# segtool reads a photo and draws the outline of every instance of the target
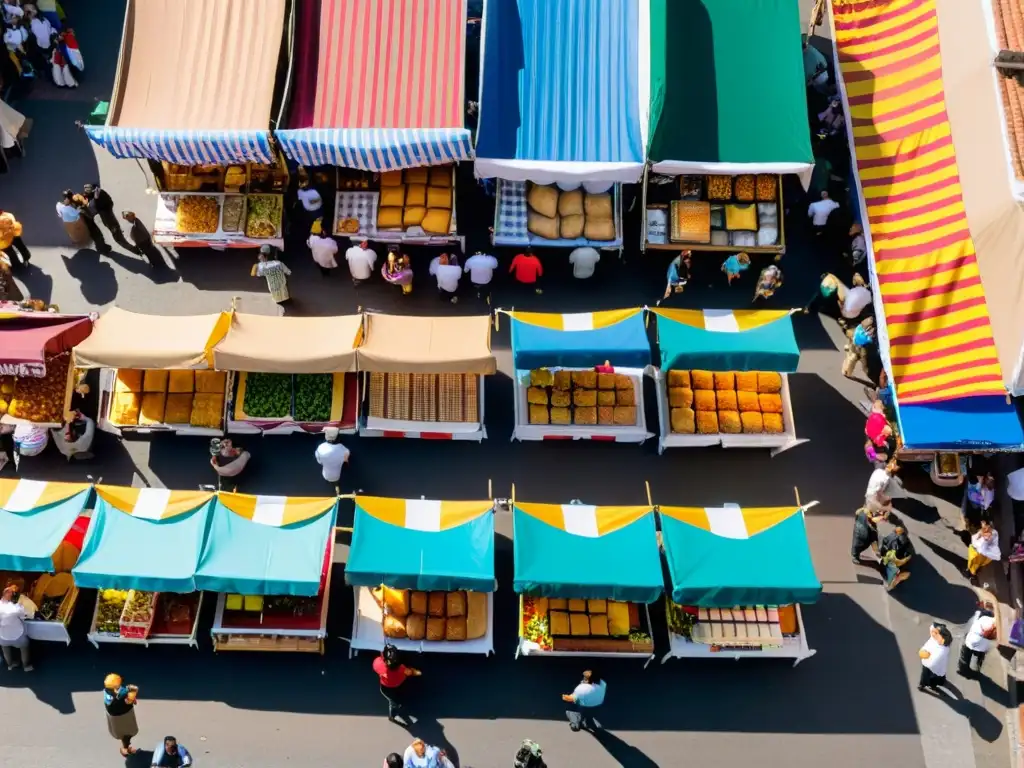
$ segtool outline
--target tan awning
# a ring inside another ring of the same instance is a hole
[[[1024,372],[1020,363],[1024,337],[1024,212],[1013,199],[1002,115],[1000,110],[992,61],[994,54],[986,27],[985,14],[981,4],[952,0],[937,0],[943,79],[948,117],[951,127],[968,224],[974,243],[1002,374],[1007,387],[1018,394],[1024,394]]]
[[[214,364],[217,369],[252,372],[302,374],[356,371],[356,349],[362,328],[362,315],[331,317],[285,317],[234,313],[227,336],[214,348]]]
[[[496,362],[490,348],[490,316],[454,317],[426,317],[368,314],[366,318],[365,341],[358,351],[358,368],[363,371],[395,373],[465,373],[492,374],[496,369]]]
[[[133,313],[115,307],[110,309],[95,322],[91,336],[75,348],[75,365],[82,368],[98,367],[156,369],[202,369],[210,367],[211,351],[214,345],[224,337],[230,320],[230,313],[186,316],[158,316]]]
[[[168,130],[268,130],[285,18],[286,0],[146,0],[130,4],[125,31],[125,39],[109,124],[117,127]]]

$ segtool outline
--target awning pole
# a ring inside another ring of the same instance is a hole
[[[648,505],[653,509],[654,508],[649,481],[646,480],[644,481],[646,493]]]
[[[797,505],[798,507],[802,506],[800,501],[800,497],[798,489],[795,485],[794,487],[794,492],[796,500]]]

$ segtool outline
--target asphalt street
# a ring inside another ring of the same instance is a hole
[[[821,502],[807,517],[813,557],[825,593],[803,613],[814,657],[797,666],[756,660],[652,663],[601,661],[609,686],[601,737],[569,732],[560,704],[585,665],[573,660],[514,658],[516,602],[512,589],[511,521],[500,516],[494,658],[423,658],[422,719],[409,731],[389,722],[366,656],[349,659],[344,637],[351,632],[352,594],[342,587],[347,538],[338,541],[326,656],[213,654],[207,637],[212,615],[202,617],[200,649],[109,647],[96,651],[84,641],[93,597],[84,592],[74,619],[71,647],[38,647],[34,673],[0,671],[0,766],[103,768],[122,763],[105,728],[100,691],[103,676],[114,669],[141,687],[139,745],[148,746],[171,732],[187,745],[203,768],[379,765],[386,752],[403,749],[415,735],[448,748],[462,766],[505,767],[523,737],[540,742],[550,766],[862,766],[869,761],[908,768],[993,768],[1009,762],[1003,659],[991,653],[980,682],[949,675],[962,696],[942,699],[916,691],[919,649],[934,618],[951,625],[958,645],[974,607],[975,593],[959,574],[967,549],[951,529],[959,504],[935,496],[911,473],[898,505],[918,548],[909,582],[887,595],[875,569],[850,564],[851,519],[870,472],[862,453],[862,386],[840,376],[840,336],[832,321],[801,313],[795,320],[803,357],[791,385],[798,435],[810,441],[775,458],[762,451],[709,449],[657,451],[655,444],[511,443],[512,411],[507,328],[503,325],[493,338],[500,370],[486,385],[488,439],[482,444],[353,438],[345,441],[354,453],[341,487],[379,495],[455,499],[507,494],[514,482],[519,499],[553,502],[644,503],[647,480],[655,502],[692,505],[785,505],[796,498]],[[148,223],[155,206],[148,170],[133,160],[116,160],[94,147],[73,124],[110,93],[120,36],[123,1],[68,2],[88,68],[81,89],[69,95],[44,84],[17,106],[35,121],[26,156],[0,179],[0,206],[21,219],[34,261],[21,280],[26,291],[72,312],[119,306],[136,311],[174,315],[221,311],[236,297],[240,310],[268,314],[276,311],[262,281],[248,277],[253,253],[194,250],[166,254],[167,268],[153,272],[138,256],[71,250],[53,208],[59,190],[99,179],[121,209],[132,208]],[[23,476],[44,479],[102,478],[104,482],[187,489],[211,480],[204,439],[169,436],[120,440],[103,435],[92,463],[67,465],[54,452],[23,463]],[[494,305],[567,311],[651,304],[663,291],[666,257],[628,250],[623,263],[606,256],[594,281],[572,281],[561,253],[542,254],[549,275],[543,295],[522,294],[506,283],[496,285]],[[467,296],[456,306],[440,302],[425,279],[407,300],[378,281],[355,291],[344,273],[321,279],[307,253],[289,248],[295,314],[344,314],[360,307],[419,314],[485,311]],[[301,495],[330,493],[312,457],[316,437],[242,438],[255,459],[241,491]],[[799,212],[787,224],[786,284],[776,305],[803,306],[826,260],[803,237]],[[716,262],[698,264],[699,277],[684,296],[686,306],[749,306],[753,279],[727,290]],[[486,207],[473,204],[459,225],[478,231],[487,226]],[[659,656],[667,646],[661,609],[654,611]]]

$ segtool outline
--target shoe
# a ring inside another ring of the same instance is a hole
[[[574,732],[578,732],[581,730],[580,726],[572,724],[570,724],[570,730]]]
[[[30,664],[25,666],[24,669],[25,672],[30,672],[34,671],[34,666]]]
[[[15,663],[8,664],[7,667],[9,671],[16,669],[16,668],[21,665],[17,662],[13,662]]]
[[[458,297],[452,297],[451,299],[451,303],[454,304],[458,303]]]
[[[862,563],[861,559],[858,557],[853,557],[851,562],[855,565],[861,565]]]
[[[129,749],[122,746],[119,750],[122,757],[128,757],[130,753]]]

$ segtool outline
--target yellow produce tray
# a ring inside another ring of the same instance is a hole
[[[345,373],[333,373],[332,396],[332,401],[330,415],[330,422],[337,423],[341,421],[344,413]]]

